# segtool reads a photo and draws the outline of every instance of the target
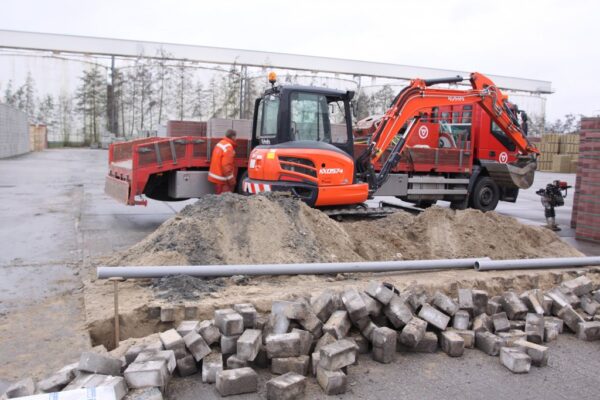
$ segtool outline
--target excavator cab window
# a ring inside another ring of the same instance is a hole
[[[266,138],[271,138],[277,136],[277,129],[280,101],[280,96],[273,94],[263,97],[257,109],[257,129],[256,134],[259,139]]]
[[[299,141],[303,140],[316,141],[331,143],[331,126],[329,118],[329,109],[326,96],[312,93],[293,92],[290,97],[290,135],[292,140]]]

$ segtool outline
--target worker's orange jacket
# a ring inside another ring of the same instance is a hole
[[[209,181],[216,184],[224,184],[235,185],[235,178],[236,174],[234,162],[236,142],[226,137],[225,136],[214,148],[212,154],[208,177]]]

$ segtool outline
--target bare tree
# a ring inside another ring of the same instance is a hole
[[[175,68],[173,80],[173,94],[177,118],[180,120],[184,120],[189,113],[189,108],[190,100],[193,95],[193,90],[192,73],[184,61],[179,61],[176,68]]]

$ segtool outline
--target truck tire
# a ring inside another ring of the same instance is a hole
[[[500,195],[499,188],[492,178],[485,176],[480,176],[475,185],[471,194],[471,207],[485,212],[494,210],[498,203]]]
[[[243,173],[239,174],[238,175],[238,180],[236,186],[236,193],[239,194],[243,195],[247,195],[249,193],[244,192],[243,187],[243,182],[248,176],[248,172],[246,169]]]
[[[416,207],[423,209],[426,209],[431,207],[437,203],[437,200],[421,200],[414,203]]]

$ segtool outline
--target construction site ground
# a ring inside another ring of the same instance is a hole
[[[96,265],[103,259],[140,241],[192,201],[173,203],[150,201],[147,207],[125,207],[103,194],[107,152],[102,150],[60,149],[39,152],[0,161],[0,239],[4,245],[0,257],[0,394],[8,383],[29,375],[39,378],[70,362],[76,361],[80,353],[95,344],[111,344],[112,288],[107,282],[94,280]],[[513,375],[497,362],[479,351],[468,351],[461,359],[450,359],[444,353],[398,355],[393,368],[383,366],[365,358],[350,372],[350,390],[343,398],[471,398],[511,396],[518,398],[593,398],[600,379],[596,372],[600,366],[597,342],[581,342],[567,334],[550,345],[552,351],[549,368],[533,370],[526,376]],[[253,279],[250,284],[236,286],[227,281],[200,301],[200,317],[209,318],[214,308],[244,301],[253,302],[261,312],[268,311],[271,300],[333,287],[362,286],[372,277],[362,274],[354,276],[322,277],[306,276]],[[548,288],[561,278],[563,271],[503,272],[463,271],[387,274],[380,278],[402,286],[415,282],[434,288],[452,289],[464,282],[492,292],[508,289]],[[149,286],[125,281],[120,287],[124,335],[144,336],[157,328],[144,319],[145,306],[166,301],[154,298]],[[517,203],[500,203],[497,212],[515,217],[525,224],[540,225],[544,223],[544,213],[535,191],[556,178],[574,185],[575,175],[538,172],[533,187],[521,193]],[[557,209],[557,222],[563,229],[558,235],[586,255],[600,255],[600,246],[575,240],[573,230],[569,228],[572,200],[570,195],[564,207]],[[174,379],[171,387],[172,399],[197,398],[198,379]],[[323,397],[313,382],[307,387],[311,398]],[[600,277],[596,271],[592,277],[597,283]]]

